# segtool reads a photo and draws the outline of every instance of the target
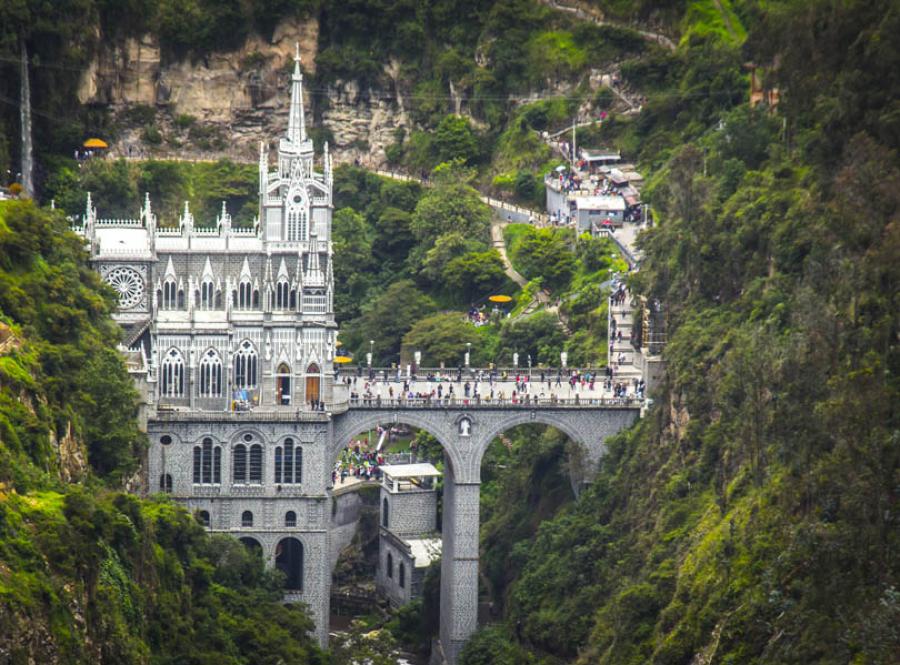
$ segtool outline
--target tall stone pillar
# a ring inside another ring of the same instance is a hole
[[[447,462],[444,482],[441,581],[440,633],[441,646],[448,665],[455,665],[462,648],[477,628],[478,596],[479,519],[480,482],[456,482],[451,465]]]

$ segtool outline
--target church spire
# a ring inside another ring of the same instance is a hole
[[[302,75],[300,67],[301,57],[300,59],[299,43],[296,43],[295,65],[292,77],[292,88],[288,132],[288,140],[296,146],[298,146],[307,139],[303,104]]]

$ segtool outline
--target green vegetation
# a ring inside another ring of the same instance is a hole
[[[313,624],[303,608],[281,605],[280,574],[267,572],[261,558],[230,537],[209,537],[190,515],[166,499],[143,500],[117,491],[135,471],[144,446],[136,421],[137,394],[115,346],[121,333],[109,317],[116,299],[88,264],[81,240],[69,232],[63,215],[38,209],[30,202],[4,202],[0,204],[0,643],[9,662],[246,664],[262,662],[325,663],[325,657],[307,635]]]
[[[258,174],[254,166],[234,163],[224,160],[216,162],[187,162],[165,161],[128,162],[124,160],[90,160],[79,168],[71,161],[62,166],[46,183],[46,193],[58,206],[69,214],[83,215],[86,191],[91,193],[100,218],[137,218],[145,194],[149,194],[154,211],[161,225],[176,226],[186,200],[198,225],[212,224],[221,212],[222,201],[226,205],[235,225],[250,225],[258,214],[257,202]]]
[[[694,3],[698,25],[657,73],[660,87],[637,120],[602,129],[629,143],[648,165],[657,165],[646,190],[659,222],[643,239],[644,261],[631,286],[665,304],[668,310],[667,380],[656,393],[654,410],[631,430],[613,439],[592,487],[527,541],[508,588],[506,621],[481,633],[467,648],[463,663],[502,662],[655,663],[889,663],[896,660],[900,614],[897,523],[890,506],[900,461],[897,437],[900,236],[897,232],[900,174],[891,98],[899,92],[897,41],[886,38],[900,25],[900,16],[890,3],[766,3],[764,15],[748,3]],[[727,101],[740,76],[739,29],[747,31],[744,46],[759,63],[779,62],[768,81],[782,90],[777,117]],[[485,561],[518,549],[482,538]],[[838,38],[855,47],[835,50]],[[656,76],[647,62],[640,75]]]
[[[68,214],[81,212],[85,187],[93,190],[103,215],[133,215],[143,190],[171,220],[187,197],[199,219],[212,219],[223,196],[238,219],[253,219],[255,174],[224,163],[193,172],[171,165],[92,164],[79,174],[67,158],[88,132],[114,130],[105,111],[74,104],[78,72],[104,36],[158,32],[167,60],[234,46],[253,27],[270,30],[276,16],[315,12],[322,27],[314,88],[353,78],[366,90],[397,89],[418,127],[391,146],[391,162],[435,174],[434,188],[386,181],[354,168],[337,172],[335,242],[342,340],[359,358],[373,339],[376,363],[393,362],[418,349],[428,362],[458,363],[467,341],[483,363],[531,355],[536,363],[555,363],[563,346],[581,363],[601,357],[605,341],[605,281],[623,267],[606,242],[508,226],[509,254],[531,282],[516,298],[518,314],[541,284],[549,290],[576,333],[567,339],[554,314],[543,312],[476,329],[453,311],[503,285],[487,237],[488,214],[469,185],[477,181],[536,204],[540,174],[555,164],[536,132],[563,128],[582,100],[604,108],[611,99],[585,85],[587,71],[618,64],[624,87],[644,96],[641,113],[578,131],[578,143],[615,146],[649,174],[645,194],[659,222],[642,240],[645,258],[631,285],[668,308],[668,374],[647,417],[611,442],[594,483],[574,502],[564,493],[560,437],[529,431],[488,455],[484,493],[485,594],[505,615],[471,641],[462,660],[474,663],[893,663],[898,651],[897,409],[900,173],[898,124],[900,11],[888,0],[591,1],[608,19],[660,26],[678,42],[674,52],[652,46],[629,30],[588,25],[531,0],[405,2],[165,2],[72,0],[62,3],[2,2],[0,95],[17,100],[19,40],[25,39],[34,60],[35,127],[45,189]],[[183,512],[164,502],[140,502],[105,489],[129,474],[141,442],[133,428],[126,376],[114,354],[108,299],[57,216],[20,204],[4,205],[0,235],[0,582],[0,637],[5,645],[37,633],[46,649],[73,662],[169,662],[188,653],[193,662],[248,662],[257,643],[276,660],[314,663],[320,656],[301,636],[304,614],[274,604],[272,580],[242,551],[208,540]],[[421,612],[400,613],[392,630],[422,644],[433,631],[434,587]],[[749,60],[781,95],[777,110],[746,108]],[[18,121],[13,103],[0,114],[0,168],[14,162]],[[191,119],[182,119],[175,140],[216,141]],[[560,84],[571,92],[518,107],[509,101]],[[154,112],[139,106],[130,119],[156,141]],[[86,478],[86,490],[73,489],[59,478]],[[78,464],[73,448],[85,451],[93,472]],[[396,85],[384,71],[392,60],[400,66]]]

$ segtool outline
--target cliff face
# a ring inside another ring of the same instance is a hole
[[[285,20],[278,24],[270,41],[252,34],[237,51],[214,53],[204,58],[167,62],[154,34],[104,45],[81,76],[78,97],[82,104],[109,105],[116,116],[122,120],[120,136],[111,148],[114,154],[157,154],[162,156],[176,152],[183,156],[225,156],[237,160],[256,160],[258,142],[281,134],[286,129],[289,97],[286,93],[296,45],[299,42],[302,66],[307,75],[315,75],[315,60],[318,47],[319,26],[317,18]],[[321,90],[312,87],[309,77],[305,89],[307,109],[329,130],[336,159],[348,162],[374,152],[376,163],[384,159],[384,148],[393,142],[396,128],[409,122],[404,110],[368,90],[361,90],[355,82],[340,82]],[[175,122],[179,116],[191,116],[202,126],[222,139],[217,147],[191,145],[189,141],[174,145],[170,138],[178,133]],[[127,111],[136,106],[150,107],[156,110],[155,125],[162,133],[162,142],[156,149],[144,145],[140,137],[146,126],[129,121]],[[386,67],[387,77],[394,78],[397,67]]]

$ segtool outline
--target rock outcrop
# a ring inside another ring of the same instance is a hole
[[[120,122],[121,132],[111,151],[115,155],[210,158],[225,157],[240,161],[255,161],[260,140],[281,134],[287,126],[288,88],[296,42],[300,45],[302,66],[307,75],[315,75],[315,59],[318,48],[319,22],[314,18],[283,20],[275,29],[271,41],[252,34],[237,51],[210,54],[204,58],[168,62],[155,36],[149,35],[104,45],[82,75],[78,95],[82,104],[109,105]],[[355,82],[338,82],[323,89],[306,85],[306,104],[309,115],[322,119],[320,125],[329,131],[336,161],[375,160],[375,166],[384,160],[384,149],[395,141],[396,128],[410,124],[403,106],[370,89],[362,91]],[[147,142],[147,122],[134,120],[129,111],[139,106],[152,108],[156,116],[151,124],[160,134],[156,141]],[[385,69],[385,80],[395,80],[400,68],[390,63]],[[199,135],[218,138],[213,142],[192,140]],[[203,130],[192,134],[184,129],[188,123]]]

